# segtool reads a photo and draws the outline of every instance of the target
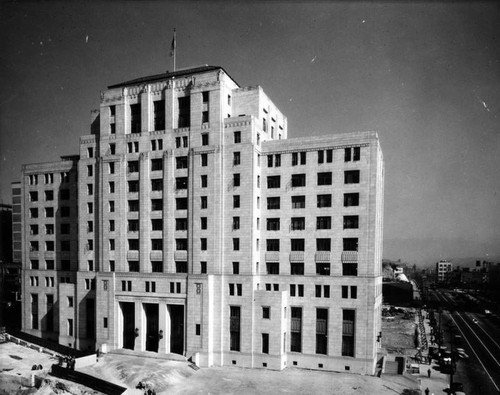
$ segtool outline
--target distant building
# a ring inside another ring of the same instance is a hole
[[[437,282],[442,282],[446,281],[448,275],[452,270],[452,263],[448,261],[442,260],[440,260],[440,261],[436,263],[436,278]]]
[[[100,110],[95,112],[90,135],[80,137],[80,157],[67,157],[57,162],[24,166],[22,176],[24,331],[34,335],[54,338],[65,346],[106,351],[120,348],[161,353],[181,353],[202,366],[221,365],[282,369],[288,366],[374,374],[380,344],[382,293],[381,259],[382,253],[384,161],[376,132],[367,132],[287,139],[287,120],[260,87],[240,87],[222,68],[209,66],[141,78],[115,85],[102,92]]]

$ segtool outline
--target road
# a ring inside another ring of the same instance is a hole
[[[460,377],[466,378],[462,381],[468,382],[466,394],[500,394],[500,329],[489,320],[483,313],[480,303],[468,300],[465,296],[444,290],[431,291],[430,299],[440,305],[443,311],[442,327],[445,332],[445,343],[449,348],[454,335],[460,335],[462,340],[460,345],[456,344],[452,345],[453,348],[459,347],[463,348],[470,358],[465,360],[460,360],[457,365],[457,371],[454,381],[459,381]]]

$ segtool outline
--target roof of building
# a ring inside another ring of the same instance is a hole
[[[152,82],[163,80],[171,78],[179,77],[211,71],[215,71],[221,69],[232,79],[232,78],[222,67],[218,66],[213,66],[205,65],[202,66],[174,71],[172,72],[168,71],[164,73],[139,78],[108,86],[108,90],[109,89]]]

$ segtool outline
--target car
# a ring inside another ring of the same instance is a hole
[[[478,320],[474,318],[472,319],[473,323],[478,324]]]

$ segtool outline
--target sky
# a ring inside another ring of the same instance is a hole
[[[90,111],[99,107],[101,90],[117,83],[174,69],[169,53],[173,29],[177,29],[176,69],[207,64],[222,67],[242,86],[259,85],[287,117],[289,138],[370,130],[378,132],[385,160],[384,258],[427,266],[441,259],[466,258],[500,261],[500,6],[495,2],[352,2],[342,1],[320,2],[128,1],[0,2],[0,202],[11,203],[10,182],[19,180],[22,164],[57,160],[59,156],[78,153],[79,136],[90,133]]]

